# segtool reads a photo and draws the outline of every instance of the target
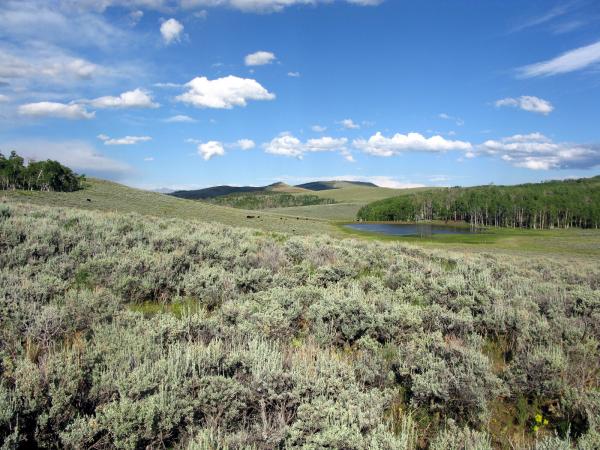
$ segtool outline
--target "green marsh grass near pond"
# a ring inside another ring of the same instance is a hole
[[[358,222],[336,222],[337,227],[348,236],[357,237],[373,240],[406,242],[430,248],[435,247],[442,249],[462,251],[475,251],[504,252],[519,254],[526,257],[528,253],[537,254],[580,257],[600,259],[600,230],[571,228],[567,229],[540,230],[494,227],[485,227],[481,233],[455,234],[436,234],[429,236],[392,236],[373,232],[351,229],[347,225],[360,223]],[[468,224],[457,223],[454,225],[469,228]],[[434,222],[442,226],[445,222]]]

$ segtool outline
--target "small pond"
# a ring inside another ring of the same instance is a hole
[[[466,226],[443,225],[426,223],[405,224],[391,223],[357,223],[353,224],[346,224],[345,227],[355,230],[393,236],[417,236],[426,237],[438,234],[468,234],[479,233],[483,230]]]

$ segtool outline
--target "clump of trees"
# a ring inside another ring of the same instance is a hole
[[[399,244],[258,233],[254,230],[200,222],[45,207],[13,202],[0,207],[0,448],[133,449],[153,448],[266,450],[271,449],[490,450],[494,448],[563,449],[600,449],[600,268],[594,259],[564,260],[484,254],[468,256]]]
[[[262,191],[263,192],[229,194],[205,200],[210,203],[244,209],[262,209],[290,207],[330,204],[336,203],[334,199],[322,198],[316,195],[308,194],[296,194],[282,193]]]
[[[54,160],[38,161],[29,161],[26,165],[24,158],[20,156],[13,150],[7,158],[0,152],[0,190],[19,189],[46,191],[57,191],[70,192],[80,189],[85,176],[76,174],[69,168]]]
[[[537,183],[514,186],[486,186],[467,188],[456,187],[422,192],[381,200],[364,206],[358,213],[358,218],[367,221],[419,221],[424,220],[463,221],[475,226],[492,226],[542,229],[578,227],[585,228],[600,228],[600,175],[594,178]]]

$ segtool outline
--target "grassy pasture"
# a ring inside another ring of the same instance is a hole
[[[251,211],[213,205],[197,201],[185,200],[162,194],[131,188],[117,183],[96,179],[88,179],[84,189],[72,192],[15,191],[0,191],[0,199],[4,198],[20,202],[52,206],[72,207],[90,210],[110,211],[124,213],[135,213],[164,218],[178,218],[220,223],[233,226],[245,226],[271,232],[285,232],[297,234],[326,233],[334,234],[338,233],[334,226],[324,220],[304,218],[299,219],[285,214]]]
[[[600,259],[600,230],[592,229],[566,229],[544,230],[516,229],[493,227],[487,227],[484,232],[476,234],[440,234],[427,237],[407,236],[387,236],[376,233],[354,230],[344,226],[350,222],[341,221],[336,223],[340,230],[348,236],[383,241],[395,241],[416,244],[429,248],[436,248],[460,251],[506,252],[523,255],[534,254],[541,254],[561,256],[569,256]]]
[[[322,198],[335,200],[337,203],[329,205],[315,205],[300,207],[277,208],[268,210],[268,212],[339,221],[351,221],[355,219],[359,209],[368,203],[387,198],[435,188],[397,189],[359,185],[346,182],[331,182],[335,189],[331,189],[316,191],[305,191]]]
[[[567,257],[600,258],[600,231],[572,229],[564,230],[530,230],[489,228],[487,233],[475,235],[438,235],[427,238],[403,237],[391,237],[349,230],[341,225],[354,220],[356,212],[365,201],[390,195],[396,195],[400,192],[409,193],[414,190],[397,190],[339,183],[340,188],[324,191],[308,191],[325,198],[332,198],[345,203],[288,208],[278,208],[260,211],[250,211],[213,205],[198,201],[180,199],[166,195],[132,188],[104,180],[90,179],[83,190],[72,192],[0,191],[0,199],[42,205],[72,207],[89,210],[109,211],[123,213],[134,213],[162,218],[174,218],[247,227],[266,232],[278,232],[302,235],[326,235],[342,238],[348,237],[374,240],[408,242],[429,248],[438,248],[463,252],[500,252],[526,256],[531,253]]]
[[[339,202],[352,203],[366,203],[391,197],[425,190],[436,189],[434,188],[397,189],[378,187],[374,187],[355,185],[351,183],[338,182],[333,185],[337,188],[328,190],[314,191],[314,194],[326,198],[331,198]]]

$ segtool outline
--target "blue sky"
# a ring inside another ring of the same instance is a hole
[[[371,181],[387,186],[507,184],[599,174],[600,159],[600,4],[596,1],[471,1],[329,0],[3,0],[0,5],[0,148],[5,154],[12,149],[34,159],[55,158],[81,172],[145,188],[193,188],[220,184],[261,185],[279,181],[293,183],[332,178]]]

